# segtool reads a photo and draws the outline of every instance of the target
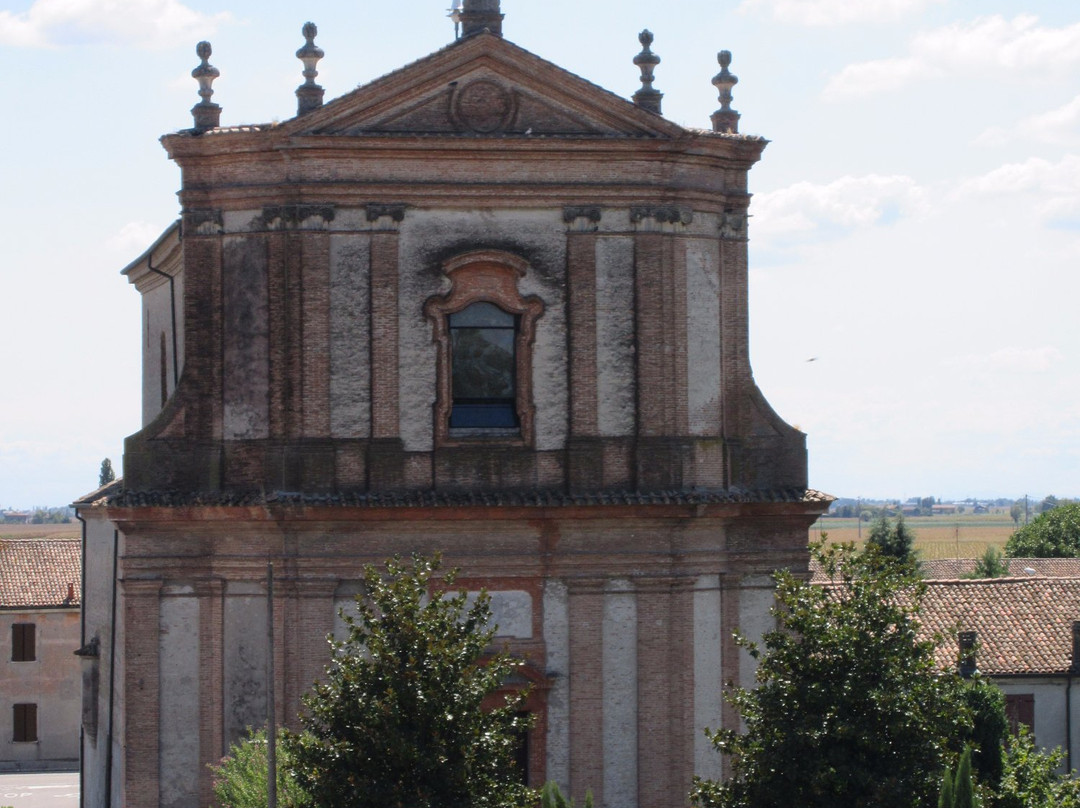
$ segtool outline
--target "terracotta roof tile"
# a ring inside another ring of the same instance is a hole
[[[923,628],[927,635],[937,632],[945,639],[937,654],[938,662],[944,666],[955,666],[958,653],[957,631],[976,631],[978,641],[977,664],[979,671],[989,675],[1066,673],[1070,668],[1072,652],[1072,622],[1080,619],[1080,578],[1054,578],[1045,577],[930,581],[922,612]]]
[[[0,540],[0,609],[78,607],[81,601],[81,541],[76,539],[60,539],[50,540],[35,539],[31,540]],[[75,597],[68,601],[69,585]]]
[[[831,502],[833,497],[814,490],[794,489],[759,491],[729,489],[704,491],[656,491],[652,492],[612,491],[572,494],[559,491],[531,491],[453,492],[424,491],[393,493],[359,493],[313,494],[285,492],[253,492],[249,493],[156,491],[142,492],[122,490],[86,496],[79,504],[95,504],[119,507],[153,507],[222,506],[245,507],[277,504],[334,507],[398,508],[419,507],[545,507],[578,506],[700,505],[767,502],[772,503]]]
[[[1010,577],[1022,578],[1033,577],[1080,578],[1080,558],[1013,558],[1003,560],[1007,567]],[[920,565],[923,576],[927,580],[950,579],[962,579],[974,573],[976,559],[970,558],[943,559],[923,560]],[[811,559],[810,566],[813,583],[827,582],[819,565]],[[1027,570],[1034,570],[1030,574]]]

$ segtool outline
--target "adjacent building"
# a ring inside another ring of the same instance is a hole
[[[324,105],[313,24],[305,26],[297,117],[274,125],[221,126],[208,43],[201,43],[194,125],[161,141],[182,172],[182,218],[123,273],[142,295],[144,427],[126,442],[123,479],[76,504],[86,527],[84,790],[87,805],[204,806],[212,801],[208,768],[248,726],[263,724],[270,694],[283,721],[295,726],[301,695],[322,672],[337,612],[358,594],[361,567],[397,553],[441,551],[468,588],[490,590],[503,640],[526,661],[536,722],[527,742],[528,782],[557,781],[580,801],[590,788],[603,806],[683,807],[694,775],[720,776],[721,763],[702,730],[738,723],[721,696],[724,681],[751,682],[754,663],[732,640],[735,628],[756,637],[771,625],[773,568],[807,569],[806,532],[831,499],[808,488],[805,437],[776,416],[754,383],[749,362],[747,318],[748,174],[767,142],[738,132],[727,51],[713,80],[722,101],[708,129],[686,129],[662,117],[649,32],[641,35],[641,90],[627,101],[507,41],[497,0],[464,0],[460,37],[444,48]],[[274,564],[273,679],[267,676],[267,563]]]
[[[79,761],[81,686],[80,664],[73,652],[79,648],[81,575],[80,561],[81,545],[78,539],[28,540],[0,540],[0,772],[77,768]]]

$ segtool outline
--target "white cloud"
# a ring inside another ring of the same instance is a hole
[[[910,14],[918,13],[930,4],[943,2],[941,0],[744,0],[738,10],[743,13],[761,10],[769,14],[773,20],[784,23],[814,26],[827,26],[854,23],[877,23],[890,22]]]
[[[897,218],[918,212],[925,207],[925,193],[912,178],[905,176],[866,175],[861,177],[845,176],[826,184],[802,182],[771,192],[755,195],[751,208],[754,217],[753,228],[755,235],[773,237],[839,229],[848,230],[890,223]]]
[[[976,139],[976,143],[984,145],[1001,145],[1016,140],[1027,140],[1058,145],[1068,145],[1080,142],[1080,94],[1064,105],[1046,112],[1023,119],[1010,127],[993,127],[985,131]]]
[[[106,240],[106,246],[117,253],[133,257],[140,254],[150,246],[161,234],[162,227],[142,221],[133,221],[125,224],[119,230]]]
[[[1034,212],[1044,225],[1071,229],[1080,228],[1080,155],[1070,154],[1055,162],[1034,156],[1023,162],[1003,165],[987,173],[962,182],[953,194],[953,198],[974,197],[1011,197],[1028,196],[1031,200],[1023,205]]]
[[[956,23],[920,33],[912,40],[907,56],[850,64],[829,80],[824,92],[825,98],[835,99],[864,96],[896,89],[913,82],[948,75],[961,75],[988,78],[1011,77],[1018,73],[1033,73],[1060,70],[1080,62],[1080,23],[1058,28],[1040,26],[1037,16],[1022,14],[1009,20],[999,15],[978,18],[968,23]]]
[[[124,42],[151,49],[186,43],[213,33],[218,25],[232,18],[227,12],[209,15],[191,9],[178,0],[37,0],[24,12],[0,11],[0,44],[21,47],[55,47],[68,45]]]

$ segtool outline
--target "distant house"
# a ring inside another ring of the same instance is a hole
[[[72,653],[79,647],[81,583],[80,540],[0,540],[0,771],[12,771],[77,768],[79,759],[79,732],[81,716],[81,673],[79,659]]]
[[[945,639],[938,651],[938,661],[944,668],[958,664],[962,634],[974,643],[974,662],[978,671],[996,683],[1006,695],[1008,716],[1014,729],[1021,723],[1031,727],[1037,744],[1045,748],[1062,747],[1066,752],[1065,769],[1070,770],[1080,764],[1080,578],[1029,577],[968,580],[930,580],[922,612],[923,627],[927,634],[938,633]]]
[[[30,512],[10,510],[0,512],[0,522],[10,524],[30,524],[34,515]]]
[[[931,506],[932,513],[935,515],[949,515],[958,513],[961,507],[953,503],[947,504],[935,504]]]

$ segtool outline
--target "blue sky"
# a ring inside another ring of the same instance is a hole
[[[742,129],[772,140],[751,176],[751,355],[757,381],[779,414],[808,433],[811,485],[842,497],[1080,495],[1080,6],[1061,0],[674,0],[665,4],[635,0],[503,0],[506,38],[625,97],[640,87],[633,59],[642,27],[653,30],[665,116],[685,126],[705,127],[718,102],[711,81],[719,48],[731,49]],[[331,98],[443,46],[454,36],[442,0],[395,2],[219,3],[173,0],[7,0],[0,2],[0,178],[0,476],[0,508],[63,504],[94,487],[102,457],[121,458],[123,437],[139,429],[139,307],[136,293],[118,273],[176,217],[179,174],[157,142],[162,134],[190,126],[196,41],[211,40],[223,125],[290,118],[302,66],[294,57],[306,19],[319,24],[318,44],[326,51],[318,79]]]

